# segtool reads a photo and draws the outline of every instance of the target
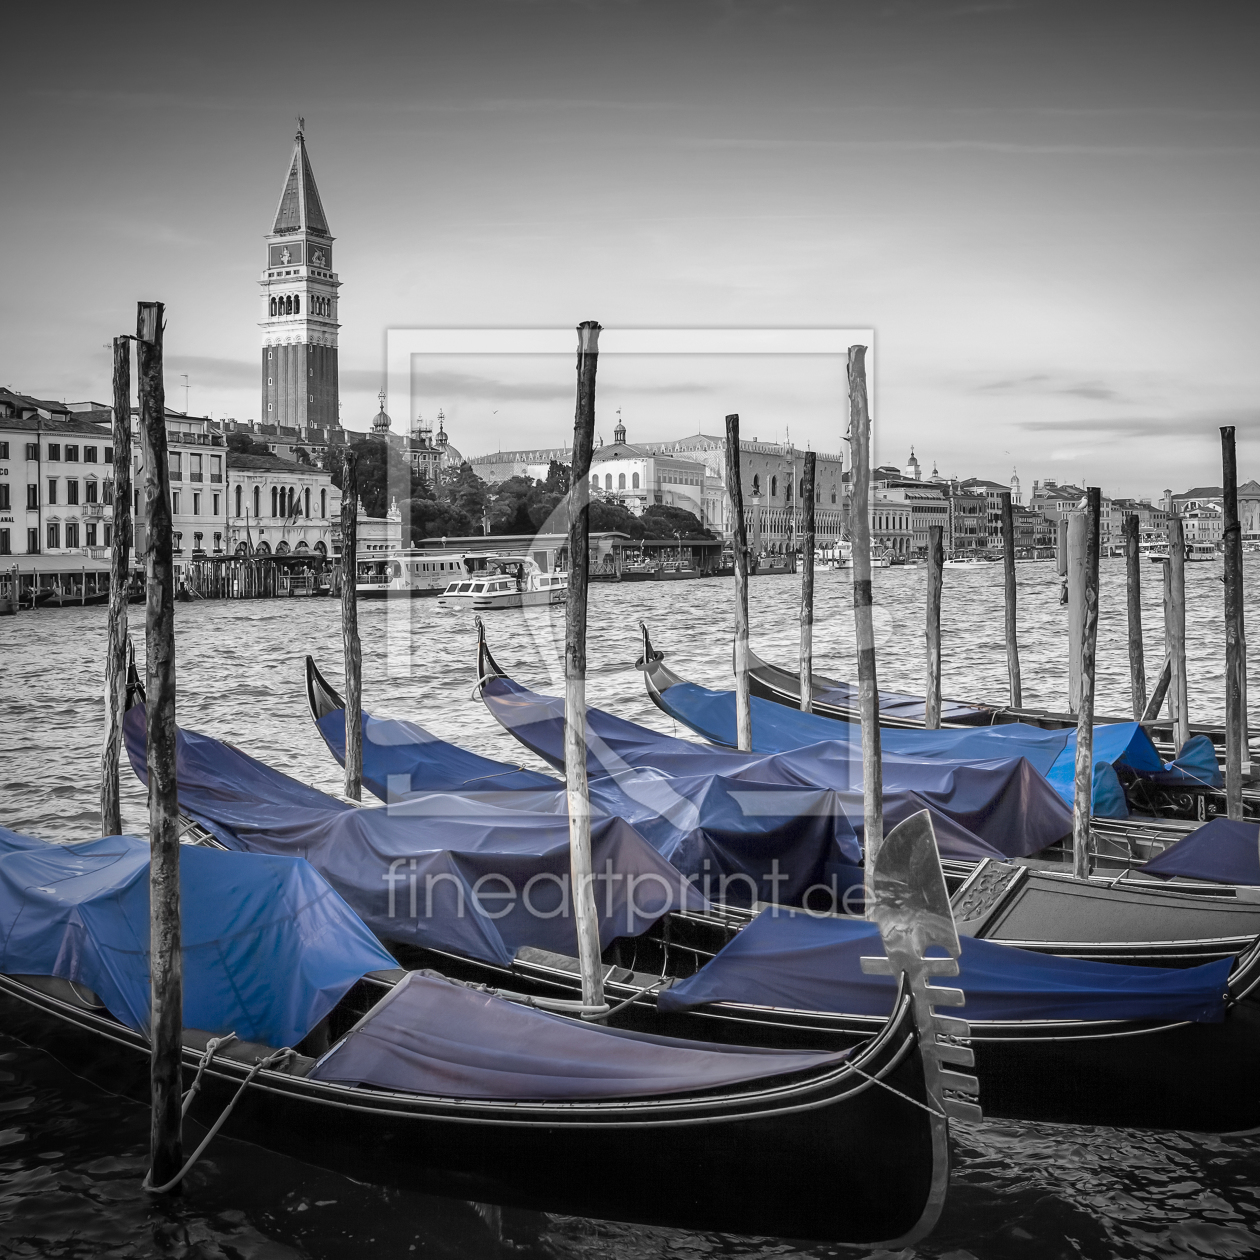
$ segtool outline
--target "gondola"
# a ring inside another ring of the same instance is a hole
[[[1218,782],[1159,784],[1130,775],[1124,777],[1125,788],[1136,809],[1163,817],[1204,821],[1226,814],[1225,792]],[[1022,723],[1050,730],[1076,728],[1075,715],[1035,709],[966,707],[960,701],[942,701],[942,728]],[[766,663],[749,648],[749,690],[754,696],[800,711],[800,674]],[[812,711],[818,715],[848,722],[857,722],[856,689],[850,684],[814,673]],[[880,722],[882,726],[915,730],[923,726],[923,698],[880,692]],[[1175,758],[1170,722],[1142,722],[1163,757]],[[1224,753],[1224,728],[1208,724],[1191,724],[1191,736],[1205,736],[1215,747],[1218,760]],[[1247,817],[1260,817],[1260,791],[1244,788],[1244,809]],[[1096,718],[1097,726],[1129,723],[1129,718],[1103,716]]]
[[[1009,917],[1002,903],[1053,922],[1061,908],[1062,883],[1023,868],[995,863],[974,869],[963,896],[954,898],[955,913],[966,913],[975,944],[964,943],[964,985],[968,983],[967,950],[1002,970],[1004,990],[987,1009],[969,1013],[987,1113],[1016,1119],[1229,1131],[1260,1124],[1260,1093],[1252,1083],[1251,1065],[1260,1042],[1255,993],[1260,976],[1260,949],[1251,937],[1163,942],[1064,942],[1058,947],[1075,960],[1045,959],[1046,946],[1029,956],[983,943],[1023,920]],[[880,1015],[844,1006],[846,991],[838,985],[832,1005],[816,1010],[786,999],[809,966],[839,981],[844,958],[834,963],[820,951],[836,946],[826,933],[851,933],[855,920],[806,917],[805,927],[820,936],[793,951],[774,938],[779,910],[744,914],[711,908],[670,913],[644,934],[618,939],[604,953],[609,1000],[628,1001],[643,1026],[728,1042],[834,1048],[864,1034]],[[571,954],[528,946],[517,949],[509,966],[471,968],[466,976],[572,1000],[578,993],[579,962]],[[731,952],[760,939],[760,973],[788,977],[785,995],[733,991],[710,977],[721,976]],[[313,714],[329,717],[341,709],[335,689],[308,665],[307,686]],[[1178,916],[1202,908],[1188,891],[1157,895],[1159,913],[1175,930]],[[1086,886],[1115,921],[1132,912],[1125,893],[1097,882]],[[1067,994],[1066,1004],[1030,1005],[1018,987],[1025,974],[1029,988]],[[1190,1011],[1161,1005],[1184,984],[1196,985]],[[1117,958],[1173,969],[1098,966],[1091,960]],[[1134,990],[1147,990],[1156,1006],[1133,1011]],[[1092,985],[1097,986],[1087,1011],[1073,1002]],[[699,986],[702,1000],[679,1002],[679,995]],[[1253,905],[1250,926],[1260,932],[1260,906]],[[1068,910],[1081,911],[1079,887]],[[1240,890],[1228,889],[1217,900],[1227,902]],[[483,657],[483,679],[496,666]]]
[[[1050,730],[1077,727],[1075,714],[1047,709],[988,705],[976,702],[942,699],[941,727],[1001,725],[1011,723],[1022,723]],[[749,681],[751,694],[797,709],[800,703],[800,673],[778,667],[763,660],[749,647]],[[813,677],[812,711],[822,715],[852,722],[860,721],[855,684],[814,672]],[[922,696],[880,691],[880,726],[915,730],[925,726],[925,700]],[[1166,718],[1142,722],[1165,756],[1174,756],[1172,722]],[[1218,724],[1190,723],[1190,736],[1205,735],[1223,753],[1226,729]],[[1132,721],[1130,717],[1095,715],[1097,725]]]
[[[1100,961],[1175,967],[1237,955],[1260,933],[1260,891],[1251,888],[1185,880],[1164,885],[1123,868],[1109,876],[1078,879],[1059,870],[990,859],[980,863],[949,862],[946,867],[960,884],[952,897],[963,934],[1047,953]],[[482,697],[495,713],[500,701],[510,708],[522,692],[562,717],[563,700],[526,693],[500,669],[483,640],[478,649],[478,673]],[[619,755],[630,765],[678,764],[678,741],[669,741],[665,757],[658,757],[660,735],[636,726],[638,747],[620,746]],[[648,660],[645,676],[649,690],[676,678],[657,658]],[[753,755],[722,751],[734,764]],[[501,716],[505,726],[520,738],[521,731]],[[695,745],[697,755],[710,755],[714,750]]]
[[[1143,725],[1130,721],[1108,721],[1094,728],[1095,771],[1093,812],[1096,817],[1127,818],[1130,811],[1180,821],[1205,821],[1225,811],[1223,776],[1214,747],[1204,734],[1192,738],[1173,761],[1166,763]],[[884,735],[884,750],[919,757],[979,757],[1021,754],[1028,756],[1069,804],[1073,796],[1075,729],[1046,730],[1024,723],[1004,723],[989,727],[956,726],[933,731],[893,728]],[[647,691],[655,704],[705,739],[730,746],[735,740],[734,691],[716,691],[688,684],[662,664],[662,653],[653,649],[646,626],[641,624]],[[854,743],[858,737],[858,724],[823,713],[803,713],[781,693],[775,702],[754,694],[754,749],[764,752],[790,749],[833,738]],[[1260,816],[1260,791],[1244,791],[1246,812]]]
[[[958,948],[945,904],[926,905],[911,885],[914,851],[893,833],[882,869],[886,954],[874,960],[900,979],[891,1014],[862,1043],[843,1051],[792,1051],[699,1044],[584,1023],[429,973],[385,969],[366,973],[297,1046],[227,1039],[225,1030],[184,1030],[184,1080],[195,1084],[189,1115],[207,1124],[241,1091],[226,1130],[261,1145],[362,1179],[535,1208],[676,1226],[906,1247],[929,1233],[943,1207],[949,1176],[948,1116],[979,1119],[975,1080],[946,1066],[967,1064],[966,1024],[933,1014],[926,982],[942,965],[922,961],[928,947]],[[144,1097],[151,1050],[142,1029],[123,1020],[75,974],[12,973],[9,923],[0,986],[6,1032],[45,1048],[73,1069],[112,1090]],[[19,919],[32,881],[20,869],[10,881],[9,918]],[[185,900],[204,908],[219,900],[188,886],[188,868],[206,869],[201,861],[184,865]],[[229,993],[257,978],[230,968],[217,987]]]

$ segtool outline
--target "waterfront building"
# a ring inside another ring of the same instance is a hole
[[[333,528],[340,511],[340,491],[333,487],[330,475],[322,469],[273,456],[226,451],[227,473],[226,544],[231,555],[307,556],[328,559],[334,552]]]
[[[948,547],[949,506],[942,488],[915,480],[903,480],[891,483],[883,482],[872,486],[872,515],[882,517],[897,508],[906,515],[906,535],[903,546],[898,532],[898,545],[893,545],[892,549],[907,555],[926,555],[929,541],[928,529],[933,526],[941,526],[943,533],[943,545]],[[918,465],[916,460],[912,466],[917,471]],[[872,537],[876,533],[872,523]]]
[[[740,440],[740,465],[745,517],[750,544],[770,555],[796,549],[802,530],[800,515],[804,450],[789,443],[762,443],[755,437]],[[703,463],[706,468],[702,520],[716,534],[728,542],[733,532],[726,483],[726,437],[698,434],[670,441],[639,443],[640,448],[651,454],[677,456]],[[815,498],[815,528],[819,547],[831,546],[847,536],[846,485],[843,458],[840,454],[816,453]]]
[[[1239,518],[1244,542],[1260,543],[1260,483],[1252,479],[1238,487]]]
[[[52,575],[66,575],[80,581],[90,575],[92,587],[109,568],[109,546],[112,540],[113,448],[110,428],[73,414],[67,407],[0,390],[0,501],[0,569],[18,569],[23,586]]]
[[[1194,509],[1209,508],[1223,512],[1223,492],[1221,486],[1197,486],[1179,494],[1170,494],[1166,489],[1165,496],[1170,498],[1171,508],[1183,516]]]
[[[607,501],[620,503],[638,517],[651,505],[671,506],[690,512],[706,525],[710,524],[708,514],[711,504],[706,493],[708,470],[703,462],[630,444],[626,440],[626,429],[619,416],[612,445],[600,445],[593,453],[591,469],[591,492]]]
[[[945,488],[948,505],[948,520],[945,544],[946,550],[952,554],[963,554],[985,549],[989,546],[988,501],[984,494],[970,490],[964,490],[958,481],[950,481]]]
[[[553,460],[566,466],[571,464],[572,455],[571,448],[563,446],[495,452],[468,458],[466,461],[479,478],[488,485],[495,485],[515,477],[526,477],[532,480],[545,480]]]
[[[1223,540],[1224,524],[1223,511],[1214,506],[1207,504],[1190,508],[1181,513],[1185,540],[1187,544],[1197,543],[1215,546]]]
[[[261,432],[292,457],[298,447],[320,454],[313,462],[326,463],[327,447],[345,442],[339,419],[338,343],[339,274],[333,270],[333,241],[306,149],[303,132],[299,126],[271,232],[266,237],[266,266],[261,276]]]
[[[869,526],[872,552],[878,554],[891,553],[896,556],[906,557],[912,553],[914,541],[911,505],[904,496],[904,492],[892,491],[872,486],[870,490],[869,509]]]

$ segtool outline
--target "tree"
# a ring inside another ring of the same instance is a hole
[[[226,446],[228,450],[238,454],[259,455],[265,455],[270,454],[269,446],[264,442],[256,441],[248,430],[236,430],[226,434]]]
[[[381,438],[369,437],[353,443],[358,456],[356,477],[361,511],[364,515],[381,518],[385,516],[392,500],[421,499],[432,499],[432,494],[423,477],[398,450]]]
[[[410,523],[411,545],[418,546],[428,539],[447,537],[464,537],[477,532],[467,515],[452,504],[424,498],[410,500]]]
[[[553,458],[549,462],[547,475],[541,486],[547,492],[558,495],[563,495],[568,493],[571,483],[571,467]]]
[[[711,540],[714,536],[693,513],[678,507],[654,503],[645,510],[642,519],[645,536],[651,538],[673,538],[679,533],[683,539]]]

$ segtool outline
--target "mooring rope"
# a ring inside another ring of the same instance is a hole
[[[849,1064],[852,1070],[865,1079],[885,1089],[917,1107],[921,1108],[937,1118],[949,1120],[945,1112],[925,1104],[913,1098],[892,1086],[883,1080],[863,1071],[855,1065]]]
[[[154,1186],[151,1181],[152,1168],[146,1175],[142,1183],[142,1189],[154,1194],[167,1193],[179,1184],[199,1159],[230,1115],[243,1093],[260,1071],[277,1065],[296,1055],[296,1050],[286,1047],[256,1061],[235,1094],[194,1152],[174,1178],[160,1186]],[[234,1038],[234,1033],[222,1039],[212,1039],[199,1065],[198,1073],[183,1105],[186,1110],[198,1085],[203,1070],[219,1047]]]

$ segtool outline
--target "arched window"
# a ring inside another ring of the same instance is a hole
[[[311,508],[311,501],[310,489],[308,486],[304,491],[304,515],[309,519],[311,515],[310,506]]]
[[[273,518],[279,516],[278,499],[279,492],[277,487],[273,486],[271,492],[271,514]]]
[[[261,485],[255,485],[253,489],[253,514],[256,519],[261,516]]]
[[[605,490],[612,490],[612,474],[605,474]]]
[[[296,491],[294,487],[288,488],[288,509],[286,515],[293,516],[297,505],[296,500]]]
[[[626,490],[626,477],[624,473],[618,475],[618,489],[622,490]]]
[[[593,489],[599,489],[599,479],[598,474],[593,474],[591,478],[591,485]]]
[[[300,314],[301,309],[300,306],[300,296],[295,295],[293,301],[295,314]]]
[[[632,474],[632,488],[636,490],[640,488],[640,476],[637,472]]]
[[[276,316],[276,300],[273,295],[270,299],[269,309],[271,318]]]
[[[777,496],[777,475],[771,477],[770,497],[773,498]]]
[[[235,516],[239,518],[242,514],[242,505],[243,489],[239,484],[235,489]]]
[[[752,482],[752,489],[751,493],[754,495],[760,495],[760,486],[759,475],[754,474]]]
[[[321,489],[320,494],[320,512],[321,518],[326,518],[327,514],[327,493],[326,489]]]

